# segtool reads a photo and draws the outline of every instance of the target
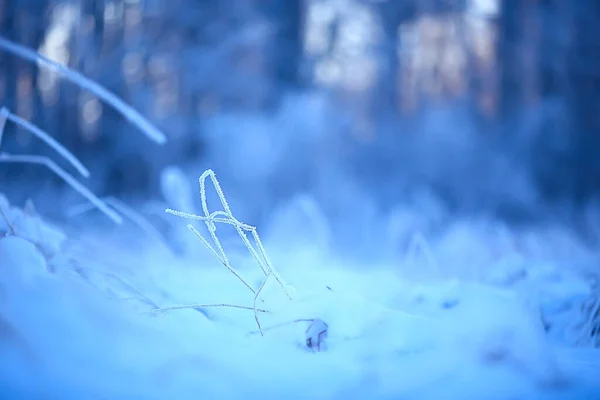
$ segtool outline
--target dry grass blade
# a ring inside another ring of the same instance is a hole
[[[312,322],[315,320],[311,318],[309,319],[297,319],[289,321],[282,322],[262,329],[263,334],[264,332],[280,328],[286,326],[302,322]],[[253,331],[249,332],[249,336],[250,335],[260,334],[262,332],[257,330],[258,331]]]
[[[209,219],[205,222],[212,236],[216,237],[214,231],[216,228],[212,219],[217,216],[222,216],[229,219],[247,248],[265,275],[265,277],[268,273],[268,268],[259,258],[254,248],[248,239],[244,229],[239,225],[242,225],[233,215],[219,183],[214,172],[209,169],[203,173],[199,179],[201,195],[202,207],[204,214]],[[219,198],[224,211],[219,211],[212,213],[209,212],[206,194],[206,178],[210,178]],[[256,230],[254,227],[248,226],[249,231]]]
[[[90,174],[88,170],[75,156],[48,134],[28,121],[11,113],[7,108],[2,107],[0,114],[3,121],[0,125],[0,146],[2,142],[2,135],[6,119],[8,120],[25,129],[43,141],[66,160],[84,177],[88,178]]]
[[[255,320],[259,329],[262,337],[263,334],[262,327],[259,320],[258,315],[258,311],[256,304],[261,293],[264,288],[265,287],[269,277],[272,275],[268,274],[255,294],[253,301],[253,305]]]
[[[45,166],[65,181],[70,186],[88,200],[109,218],[118,224],[122,224],[122,218],[105,203],[96,196],[88,189],[80,183],[71,175],[65,171],[49,158],[43,156],[27,155],[13,155],[5,153],[0,153],[0,163],[24,163],[35,164]]]
[[[256,305],[265,286],[268,281],[269,277],[273,276],[285,293],[287,297],[291,298],[282,279],[272,265],[268,257],[255,227],[246,224],[236,219],[231,210],[214,172],[209,169],[204,172],[199,179],[203,216],[170,209],[165,210],[170,214],[187,219],[203,221],[207,227],[213,243],[214,247],[191,225],[187,225],[191,231],[229,271],[242,281],[245,285],[254,295],[253,307],[256,323],[262,335],[262,328],[258,316],[259,310]],[[216,233],[216,222],[233,226],[248,250],[261,269],[265,277],[258,290],[254,290],[231,265]],[[210,179],[220,200],[223,210],[213,212],[209,211],[206,193],[206,178]],[[257,250],[248,237],[247,232],[250,232],[256,244]]]
[[[200,185],[202,206],[205,216],[209,218],[207,225],[213,235],[215,228],[211,218],[218,216],[222,216],[230,220],[235,228],[238,234],[253,257],[258,264],[265,275],[265,280],[272,274],[283,290],[287,297],[291,299],[283,281],[279,276],[277,272],[272,266],[255,227],[244,224],[237,220],[234,216],[230,208],[214,171],[208,168],[201,176],[199,180]],[[221,202],[224,211],[218,211],[209,213],[206,195],[206,188],[205,183],[207,178],[210,178]],[[246,231],[251,232],[255,241],[261,256],[259,256],[246,235]]]
[[[187,219],[193,220],[204,221],[211,221],[214,223],[220,223],[227,224],[235,226],[239,226],[245,230],[249,230],[253,228],[252,226],[244,224],[238,221],[235,221],[229,218],[224,218],[214,217],[215,213],[214,213],[207,217],[205,216],[195,215],[197,214],[183,212],[171,209],[166,209],[165,212],[172,215]]]
[[[214,229],[213,217],[222,216],[230,220],[235,229],[249,251],[262,270],[266,277],[272,274],[283,290],[287,297],[291,299],[283,281],[277,272],[273,267],[268,257],[255,227],[248,225],[242,223],[235,218],[228,204],[224,194],[213,170],[208,169],[202,175],[199,180],[200,183],[202,206],[205,216],[210,220],[206,222],[209,230]],[[224,211],[217,211],[209,214],[207,201],[205,182],[209,176],[221,202]],[[260,253],[260,257],[247,237],[246,232],[251,232]]]
[[[222,258],[202,236],[192,225],[188,225],[188,229],[210,250],[221,263],[241,281],[253,294],[255,291],[239,273],[231,266],[226,258]]]
[[[276,269],[273,267],[260,238],[255,228],[252,230],[252,234],[255,241],[256,242],[261,255],[266,265],[269,272],[265,279],[270,275],[272,275],[283,290],[286,296],[291,300],[291,297],[289,293],[286,288],[286,285]]]
[[[147,119],[117,96],[99,84],[87,78],[78,72],[55,62],[24,46],[13,42],[0,36],[0,48],[19,57],[55,72],[81,87],[91,92],[111,106],[130,122],[137,126],[148,138],[160,144],[166,143],[166,136],[150,123]]]
[[[262,313],[270,313],[270,311],[262,309],[256,309],[253,307],[245,306],[230,304],[226,304],[196,304],[190,305],[174,306],[154,309],[150,311],[154,313],[157,312],[164,312],[173,310],[190,309],[215,308],[215,307],[236,308],[241,309],[250,310]]]

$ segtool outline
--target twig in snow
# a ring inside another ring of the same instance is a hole
[[[197,309],[218,307],[235,308],[256,311],[262,313],[271,313],[270,311],[262,309],[256,309],[253,307],[237,305],[229,304],[195,304],[191,305],[186,305],[166,307],[162,308],[158,308],[151,310],[152,313],[163,312],[175,310],[188,309]]]
[[[236,276],[254,295],[253,307],[256,323],[262,336],[262,329],[258,315],[259,310],[256,305],[260,295],[270,277],[274,277],[283,290],[287,297],[291,299],[283,281],[271,263],[262,244],[256,228],[241,222],[235,218],[231,210],[214,172],[208,168],[199,179],[203,215],[199,215],[168,209],[167,213],[184,218],[203,221],[207,227],[214,246],[209,243],[191,224],[187,226],[192,232],[226,268]],[[258,290],[254,290],[242,276],[233,268],[217,235],[215,222],[232,225],[235,229],[250,253],[259,266],[265,277]],[[211,180],[220,200],[223,211],[210,212],[208,206],[205,187],[207,177]],[[248,237],[248,231],[252,236],[256,245],[256,250]]]

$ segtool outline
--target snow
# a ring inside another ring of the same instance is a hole
[[[275,265],[288,284],[292,300],[287,299],[274,281],[266,286],[262,306],[273,313],[259,315],[265,336],[258,334],[252,310],[219,307],[152,312],[156,308],[198,303],[252,306],[252,294],[197,241],[197,251],[180,258],[157,246],[123,246],[135,233],[112,234],[85,229],[70,237],[38,216],[9,205],[6,199],[0,196],[0,206],[8,218],[0,222],[0,316],[0,390],[6,398],[108,398],[139,399],[235,398],[509,399],[600,399],[600,349],[574,345],[563,336],[546,334],[539,309],[545,310],[545,318],[566,332],[582,318],[574,309],[564,310],[561,305],[591,296],[592,286],[576,268],[561,268],[567,259],[588,261],[591,255],[574,245],[567,257],[542,243],[575,243],[546,232],[490,234],[483,225],[465,223],[448,229],[447,234],[428,243],[442,273],[437,274],[428,257],[392,261],[386,265],[353,266],[316,246],[304,251],[270,241],[264,243]],[[264,278],[249,254],[239,253],[228,257],[254,287]],[[306,347],[307,336],[313,340],[323,330],[328,332],[319,351]],[[418,275],[409,272],[419,268],[430,273]],[[520,241],[520,249],[506,243]]]

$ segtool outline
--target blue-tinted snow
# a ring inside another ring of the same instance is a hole
[[[21,233],[0,239],[0,390],[4,398],[111,399],[283,398],[466,399],[600,399],[600,355],[598,349],[576,347],[565,339],[548,337],[538,311],[545,306],[553,319],[552,305],[590,294],[584,275],[558,268],[564,258],[543,242],[564,244],[571,239],[546,232],[531,232],[521,237],[506,230],[487,241],[480,233],[492,225],[467,223],[457,225],[436,241],[426,244],[440,265],[441,273],[423,256],[381,265],[351,265],[317,247],[290,248],[271,240],[265,245],[291,289],[293,301],[287,300],[276,283],[267,287],[262,305],[275,313],[261,316],[263,328],[298,319],[320,318],[329,326],[324,352],[311,352],[305,345],[307,322],[294,322],[258,335],[252,311],[209,307],[204,314],[190,309],[151,314],[152,307],[199,303],[252,304],[252,294],[195,241],[186,244],[198,248],[188,257],[179,258],[157,247],[127,250],[122,245],[124,238],[83,231],[79,237],[65,240],[63,233],[41,221],[37,222],[14,207],[8,218],[25,220],[18,224]],[[262,277],[249,255],[239,252],[230,257],[249,281],[258,284]],[[565,318],[552,320],[567,331],[580,317],[574,309]],[[37,242],[31,227],[44,229],[46,240]],[[508,241],[520,241],[520,250],[512,255]],[[581,249],[570,255],[586,260],[590,256]],[[63,252],[56,256],[57,245]]]

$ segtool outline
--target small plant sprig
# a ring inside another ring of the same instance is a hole
[[[272,264],[268,257],[255,227],[246,224],[236,219],[232,212],[214,172],[209,169],[204,172],[199,179],[203,215],[199,215],[170,209],[166,209],[167,213],[183,218],[202,221],[206,224],[214,246],[209,243],[191,223],[186,226],[231,273],[235,275],[254,296],[252,307],[229,305],[207,305],[205,307],[221,306],[248,309],[254,310],[255,321],[262,336],[263,330],[258,316],[259,312],[268,312],[257,308],[257,302],[268,281],[272,277],[276,280],[288,298],[291,299],[285,284]],[[265,277],[259,288],[255,290],[239,273],[231,264],[216,233],[216,223],[232,225],[235,229],[250,253],[259,266]],[[223,210],[210,212],[208,206],[206,195],[206,178],[210,178],[220,200]],[[171,309],[199,308],[205,306],[191,305],[189,306],[178,306],[155,310],[160,311]],[[256,247],[250,241],[247,233],[250,233],[255,243]]]
[[[70,186],[89,201],[109,218],[117,224],[121,224],[122,220],[119,214],[109,207],[105,202],[101,200],[76,179],[48,157],[28,154],[24,155],[16,155],[0,152],[0,163],[24,163],[42,165],[49,169],[62,179]],[[63,146],[41,129],[29,122],[11,113],[5,106],[0,109],[0,148],[1,148],[6,122],[10,121],[33,134],[55,150],[60,156],[66,160],[85,178],[89,177],[89,172],[77,158]]]

